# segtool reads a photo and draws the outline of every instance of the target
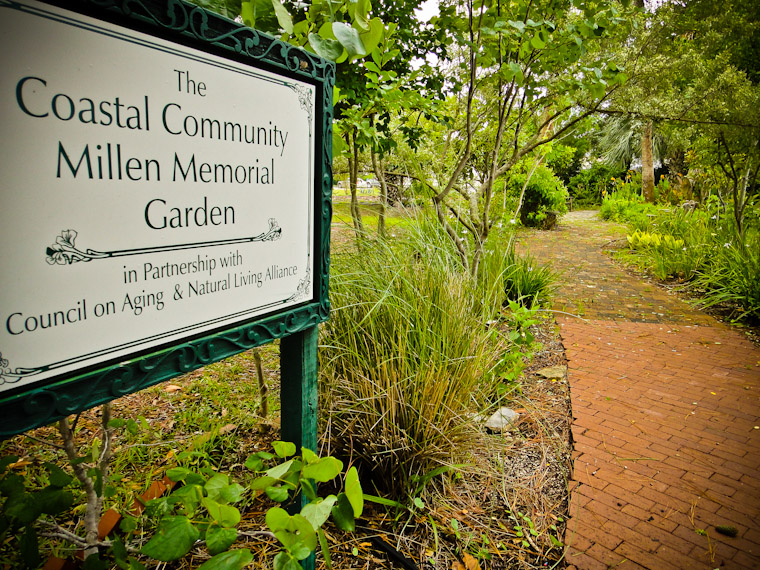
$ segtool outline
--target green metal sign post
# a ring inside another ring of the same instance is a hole
[[[0,118],[4,133],[0,147],[3,208],[0,217],[3,269],[0,285],[0,437],[10,437],[281,338],[282,399],[282,438],[316,451],[318,325],[329,317],[328,293],[334,65],[317,56],[181,0],[0,0],[0,41],[5,59],[0,85]]]
[[[280,347],[281,361],[281,437],[286,440],[315,451],[317,447],[317,360],[318,328],[314,326],[282,339]],[[314,570],[315,558],[313,554],[302,562],[304,570]],[[306,501],[301,495],[298,507],[303,507]]]

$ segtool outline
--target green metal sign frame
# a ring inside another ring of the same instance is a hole
[[[236,326],[185,339],[179,343],[141,351],[137,349],[128,359],[83,369],[52,380],[5,392],[0,399],[0,438],[7,438],[134,392],[277,339],[281,339],[282,393],[282,438],[313,449],[316,445],[316,375],[317,325],[327,319],[329,314],[328,284],[332,181],[332,98],[335,75],[335,65],[317,56],[182,0],[43,0],[48,4],[277,74],[314,85],[316,93],[314,179],[314,293],[312,298],[283,312],[252,319]],[[21,4],[8,0],[0,0],[0,9],[24,9]],[[14,374],[0,354],[0,376]]]

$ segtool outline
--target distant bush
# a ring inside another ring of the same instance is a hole
[[[637,230],[646,231],[651,217],[657,213],[658,209],[655,205],[646,202],[641,194],[640,174],[634,174],[629,172],[624,179],[612,178],[613,188],[610,192],[603,192],[603,199],[600,214],[602,219],[627,223]]]
[[[620,178],[622,173],[619,169],[613,168],[601,163],[596,163],[589,168],[583,170],[571,179],[568,185],[569,192],[573,199],[573,206],[592,206],[601,204],[605,192],[609,192],[614,187],[614,181]]]
[[[526,188],[520,213],[520,220],[523,225],[530,227],[541,227],[546,219],[549,212],[563,213],[567,211],[566,202],[569,196],[566,187],[550,168],[540,165],[536,169],[530,179]],[[528,177],[527,167],[520,167],[507,183],[508,192],[518,197]]]

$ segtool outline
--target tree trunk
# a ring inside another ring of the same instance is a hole
[[[646,123],[642,137],[642,148],[641,152],[642,160],[642,191],[645,201],[654,204],[655,200],[654,185],[655,187],[654,175],[653,152],[653,123],[650,121]]]
[[[382,160],[378,160],[374,148],[371,148],[371,154],[372,164],[375,175],[380,183],[381,193],[380,207],[378,221],[378,235],[382,238],[386,237],[386,212],[388,201],[388,190]]]
[[[113,429],[110,425],[111,415],[111,406],[109,402],[102,406],[101,427],[101,449],[99,457],[92,463],[83,463],[76,448],[73,430],[65,416],[59,422],[59,431],[63,440],[63,447],[69,460],[72,470],[84,489],[87,502],[84,519],[86,548],[84,552],[85,558],[98,552],[98,525],[102,515],[103,497],[103,492],[108,480],[112,450]],[[98,488],[95,481],[89,474],[89,468],[93,468],[99,472],[102,487]]]
[[[350,152],[348,156],[349,176],[349,184],[351,195],[351,206],[350,208],[355,232],[358,243],[364,233],[363,223],[359,207],[357,190],[358,180],[358,148],[356,144],[356,133],[355,130],[351,132],[349,143],[350,147]]]

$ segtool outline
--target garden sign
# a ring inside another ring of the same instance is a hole
[[[180,0],[79,0],[61,3],[0,0],[0,40],[3,56],[0,98],[2,201],[0,223],[3,270],[0,275],[0,437],[10,436],[133,392],[267,342],[281,338],[283,438],[312,447],[316,431],[316,326],[328,317],[329,228],[331,208],[331,131],[334,66],[314,55]]]

